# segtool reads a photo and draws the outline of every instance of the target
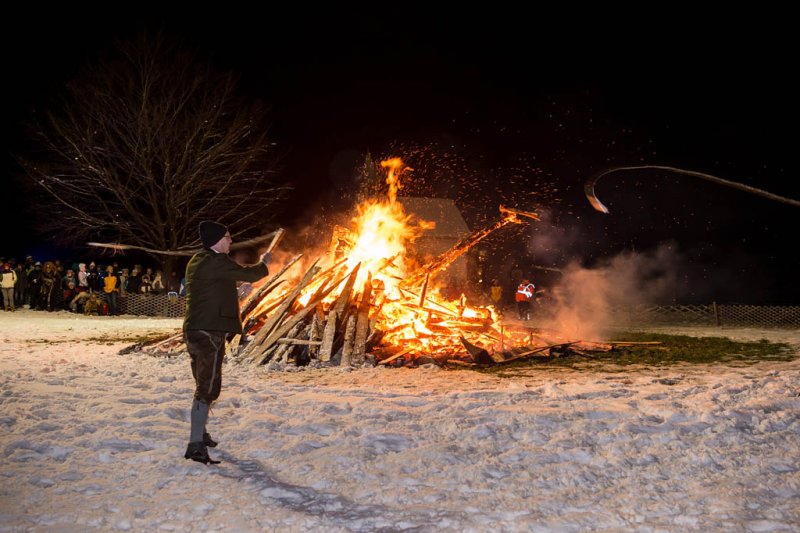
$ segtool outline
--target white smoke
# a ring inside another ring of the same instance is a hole
[[[663,303],[673,297],[677,287],[679,267],[682,261],[673,244],[666,243],[649,252],[639,253],[626,251],[592,268],[584,268],[574,261],[564,269],[561,282],[552,289],[548,303],[550,320],[545,326],[559,331],[571,338],[590,340],[602,338],[611,323],[613,310],[618,307]]]

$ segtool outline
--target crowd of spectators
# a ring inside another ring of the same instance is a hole
[[[95,314],[118,314],[118,297],[130,294],[167,294],[184,295],[186,281],[174,271],[166,277],[162,271],[136,264],[131,270],[115,261],[108,264],[63,262],[59,260],[36,261],[32,256],[27,256],[24,261],[17,262],[15,258],[7,259],[0,257],[0,277],[3,289],[1,293],[4,311],[13,311],[19,308],[50,311],[59,310]]]

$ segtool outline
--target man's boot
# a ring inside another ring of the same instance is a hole
[[[184,458],[191,459],[197,462],[201,462],[205,464],[219,464],[220,462],[210,458],[207,451],[207,447],[201,442],[190,442],[187,447]]]
[[[219,443],[213,440],[208,432],[204,432],[203,435],[203,444],[207,447],[216,447]]]

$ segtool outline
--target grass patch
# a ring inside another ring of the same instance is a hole
[[[789,361],[795,357],[789,345],[784,343],[773,343],[765,339],[755,342],[736,341],[722,337],[698,337],[638,332],[626,332],[615,335],[612,340],[639,342],[657,341],[663,344],[653,346],[647,345],[615,348],[612,352],[596,354],[601,361],[612,361],[621,365],[632,364],[665,365],[677,363],[693,363],[698,364],[734,362],[753,363],[760,361]]]
[[[609,352],[592,354],[594,358],[590,359],[574,354],[557,358],[544,357],[527,359],[504,365],[475,369],[501,377],[515,377],[515,370],[529,369],[533,367],[542,368],[569,368],[577,370],[589,370],[608,369],[615,366],[640,365],[658,367],[668,366],[676,364],[703,364],[716,363],[737,366],[754,364],[760,361],[789,361],[797,357],[787,343],[773,343],[765,339],[755,342],[736,341],[722,337],[699,337],[637,332],[619,332],[609,339],[613,341],[644,342],[660,342],[660,345],[648,345],[617,347]]]

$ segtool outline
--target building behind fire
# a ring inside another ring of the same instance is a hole
[[[398,197],[397,201],[402,205],[406,213],[413,216],[417,219],[435,223],[435,228],[426,231],[409,247],[408,255],[423,264],[427,263],[453,247],[460,241],[470,235],[470,231],[461,213],[453,200],[444,198],[414,197]],[[435,281],[450,288],[454,293],[450,295],[456,297],[467,288],[468,272],[468,260],[465,254],[452,263],[447,269],[436,276]]]

